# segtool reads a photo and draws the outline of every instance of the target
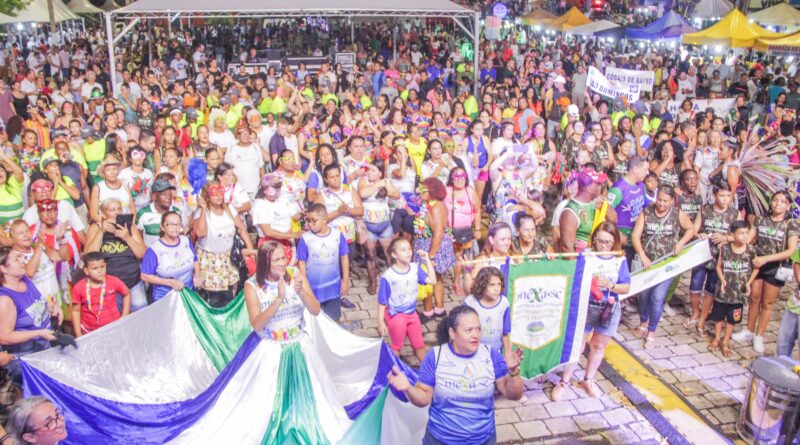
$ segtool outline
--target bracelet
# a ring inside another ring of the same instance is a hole
[[[521,370],[519,366],[517,366],[515,371],[509,370],[509,374],[508,375],[513,378],[514,377],[516,377],[520,375]]]

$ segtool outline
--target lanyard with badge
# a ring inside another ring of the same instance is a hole
[[[98,311],[96,312],[96,318],[99,323],[100,316],[103,308],[105,298],[106,288],[106,280],[104,279],[100,290]],[[87,276],[86,283],[86,291],[87,305],[91,311],[91,301],[90,284],[89,286],[90,281]]]

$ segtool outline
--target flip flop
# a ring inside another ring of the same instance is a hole
[[[719,343],[718,340],[714,339],[709,344],[707,348],[709,352],[715,352],[717,351],[719,347]]]

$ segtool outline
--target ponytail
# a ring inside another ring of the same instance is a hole
[[[451,329],[455,330],[459,324],[461,316],[471,314],[478,315],[475,309],[469,306],[461,304],[452,309],[449,313],[438,325],[436,331],[437,342],[440,344],[445,344],[451,341],[449,331]]]

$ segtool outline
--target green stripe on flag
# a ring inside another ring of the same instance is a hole
[[[383,390],[370,405],[370,406],[359,415],[345,435],[336,445],[358,445],[381,444],[383,410],[389,389],[387,385]]]
[[[211,361],[218,370],[222,371],[234,357],[249,334],[253,331],[245,305],[245,301],[243,292],[236,296],[227,306],[220,308],[210,307],[197,293],[185,287],[179,293],[192,326],[195,335]]]
[[[511,267],[509,273],[509,287],[508,298],[511,305],[510,313],[511,323],[511,341],[515,346],[522,347],[527,350],[521,366],[522,376],[526,378],[532,378],[546,373],[561,365],[566,335],[582,335],[582,329],[577,333],[567,334],[573,283],[577,261],[559,260],[527,262]]]
[[[262,445],[280,444],[285,445],[330,445],[321,426],[316,408],[316,403],[312,386],[308,372],[307,365],[300,343],[281,344],[281,353],[275,398],[273,404],[273,410],[267,431],[262,441]]]

